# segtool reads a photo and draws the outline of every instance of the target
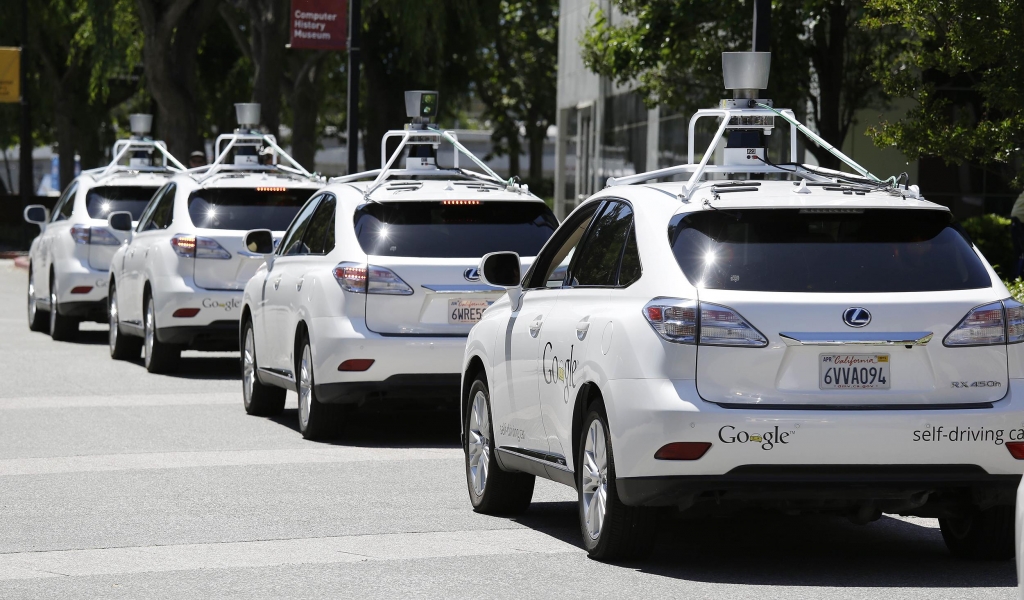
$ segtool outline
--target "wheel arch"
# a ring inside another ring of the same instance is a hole
[[[488,383],[486,369],[483,361],[478,355],[473,355],[468,362],[463,372],[461,396],[459,405],[460,409],[460,437],[464,449],[466,448],[465,423],[469,400],[469,392],[473,382],[475,381],[478,375],[483,374],[485,383]]]
[[[578,466],[577,461],[583,434],[583,421],[592,406],[598,402],[603,402],[603,394],[595,382],[590,381],[582,385],[577,393],[574,405],[571,423],[571,442],[572,462],[575,470]]]
[[[299,376],[297,363],[302,352],[300,346],[303,334],[309,337],[309,329],[305,321],[300,319],[297,323],[294,332],[291,361],[292,368],[295,369],[293,376],[297,392],[298,389]],[[312,341],[310,338],[310,343],[311,359],[314,349]]]

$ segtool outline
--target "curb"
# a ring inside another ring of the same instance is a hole
[[[14,259],[14,263],[15,267],[28,270],[29,264],[29,260],[27,256],[19,256]]]

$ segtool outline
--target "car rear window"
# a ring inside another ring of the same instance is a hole
[[[984,265],[946,211],[887,209],[774,209],[720,210],[677,215],[670,224],[669,237],[676,260],[690,282],[699,288],[779,292],[918,292],[985,288],[993,285]]]
[[[541,202],[473,201],[415,201],[366,204],[356,212],[354,225],[357,238],[363,250],[371,255],[436,258],[450,257],[454,258],[477,257],[496,251],[514,251],[523,256],[535,256],[557,227],[557,219],[547,206]]]
[[[122,211],[130,212],[133,220],[137,221],[151,198],[159,188],[155,186],[106,186],[93,188],[87,193],[86,200],[87,211],[90,217],[96,219],[106,219],[110,213]]]
[[[264,191],[257,188],[228,188],[199,190],[191,194],[188,201],[188,211],[193,224],[199,228],[234,230],[269,229],[273,231],[281,231],[286,230],[295,216],[315,190],[307,189],[286,189],[275,187]]]

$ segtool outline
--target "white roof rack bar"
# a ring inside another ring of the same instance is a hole
[[[319,179],[318,175],[311,173],[295,160],[276,143],[276,139],[273,135],[258,133],[232,133],[218,135],[215,144],[216,157],[213,163],[188,170],[188,173],[195,175],[198,181],[204,181],[219,173],[230,172],[253,172],[278,171],[314,180]],[[230,151],[240,142],[257,142],[267,145],[274,151],[275,158],[280,157],[287,161],[289,165],[276,164],[272,166],[260,165],[229,165],[225,163]],[[223,142],[227,142],[227,146],[221,147]]]
[[[164,142],[159,140],[149,140],[121,139],[115,141],[113,148],[113,158],[107,166],[89,170],[85,172],[95,179],[103,178],[108,175],[119,172],[146,170],[152,168],[143,168],[117,164],[130,152],[137,151],[156,151],[164,157],[164,169],[183,172],[188,169],[169,153]]]

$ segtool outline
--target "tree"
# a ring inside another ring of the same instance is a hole
[[[203,35],[215,14],[219,0],[135,0],[144,38],[143,61],[147,87],[156,104],[157,133],[165,140],[171,153],[180,157],[186,157],[193,150],[202,146],[200,131],[197,80],[197,60]]]
[[[441,93],[441,115],[451,114],[470,88],[472,67],[477,48],[486,41],[487,29],[481,26],[487,11],[495,10],[495,3],[472,0],[423,0],[416,2],[400,0],[379,0],[363,5],[362,64],[366,84],[361,113],[365,131],[363,144],[366,167],[370,169],[380,166],[380,142],[387,130],[401,127],[406,121],[403,91],[419,89],[435,89]]]
[[[1006,0],[979,2],[972,0],[867,0],[869,12],[866,23],[873,28],[898,27],[909,33],[895,45],[896,59],[874,71],[889,95],[914,99],[915,105],[901,120],[883,123],[870,131],[878,147],[895,146],[910,159],[935,156],[948,163],[977,163],[1021,186],[1022,147],[1024,143],[1024,72],[1024,51],[1019,40],[1024,22],[1024,3]]]
[[[519,175],[520,129],[524,128],[530,152],[529,183],[538,189],[542,184],[543,166],[543,148],[549,126],[554,123],[556,114],[556,79],[558,48],[558,0],[501,0],[493,22],[493,41],[479,49],[475,75],[478,95],[486,106],[485,117],[491,121],[494,153],[510,155],[510,175]]]
[[[587,67],[620,83],[635,81],[648,106],[661,105],[687,111],[716,105],[725,92],[721,74],[720,54],[724,51],[745,51],[750,49],[753,8],[752,0],[721,2],[717,0],[616,0],[616,7],[628,17],[620,24],[613,24],[607,14],[597,11],[594,25],[583,37],[583,57]],[[853,124],[856,111],[881,102],[881,87],[871,76],[872,69],[886,60],[884,42],[895,34],[889,27],[869,28],[862,26],[863,0],[775,0],[772,9],[772,73],[766,95],[778,106],[792,107],[798,116],[808,117],[824,139],[839,147]],[[813,145],[807,148],[822,166],[838,168],[838,160],[829,153]]]

